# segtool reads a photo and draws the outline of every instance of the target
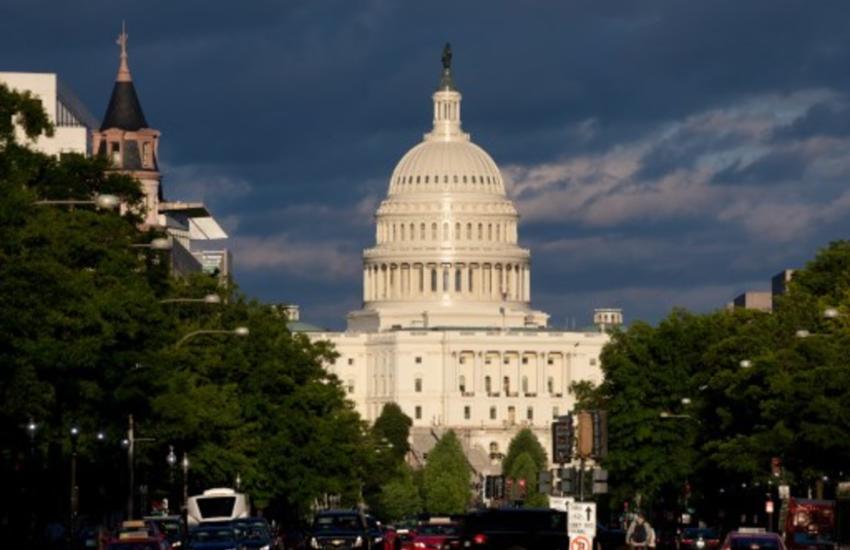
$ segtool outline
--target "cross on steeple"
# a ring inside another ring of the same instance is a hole
[[[132,81],[127,60],[128,57],[127,52],[127,44],[129,36],[126,32],[126,25],[124,21],[122,21],[122,31],[115,42],[120,48],[120,62],[118,74],[116,80],[119,81]]]

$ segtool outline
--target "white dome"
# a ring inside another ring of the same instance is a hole
[[[499,169],[487,152],[471,141],[424,141],[407,152],[397,165],[391,177],[389,195],[426,192],[460,192],[491,193],[505,196],[505,190]]]

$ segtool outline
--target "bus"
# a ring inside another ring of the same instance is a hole
[[[785,545],[790,550],[833,550],[835,546],[835,502],[826,500],[800,499],[791,497],[788,502],[788,511],[785,524]]]
[[[200,495],[190,497],[187,502],[187,523],[190,528],[206,522],[230,521],[250,517],[251,509],[250,499],[247,495],[228,488],[215,488],[206,490]]]

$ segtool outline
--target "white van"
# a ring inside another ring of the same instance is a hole
[[[229,488],[213,488],[205,491],[200,495],[189,497],[187,504],[187,521],[189,528],[206,522],[227,521],[250,517],[251,509],[249,496]]]

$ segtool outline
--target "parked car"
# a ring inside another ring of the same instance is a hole
[[[534,550],[538,549],[555,550],[567,550],[569,543],[566,512],[546,509],[490,509],[475,512],[468,515],[463,523],[461,534],[461,541],[464,548],[495,550],[509,549],[514,550]]]
[[[722,550],[786,550],[785,545],[780,536],[774,533],[733,531],[727,535],[721,547]]]
[[[719,533],[714,529],[709,528],[685,527],[681,532],[677,538],[676,545],[677,550],[717,550],[721,544]]]
[[[366,518],[357,510],[330,510],[318,513],[314,519],[308,543],[308,548],[322,550],[356,548],[366,550],[371,550],[375,548]]]
[[[232,523],[236,531],[238,541],[247,549],[273,550],[277,550],[282,546],[279,538],[274,535],[270,526],[264,518],[259,517],[243,518],[236,520]]]
[[[411,548],[415,550],[446,550],[456,548],[461,548],[460,535],[460,524],[453,522],[433,522],[419,525],[416,529],[413,535]]]
[[[189,542],[188,546],[189,550],[246,550],[245,545],[239,542],[236,529],[231,525],[226,524],[212,525],[206,525],[202,524],[197,527],[192,528],[189,532]]]

